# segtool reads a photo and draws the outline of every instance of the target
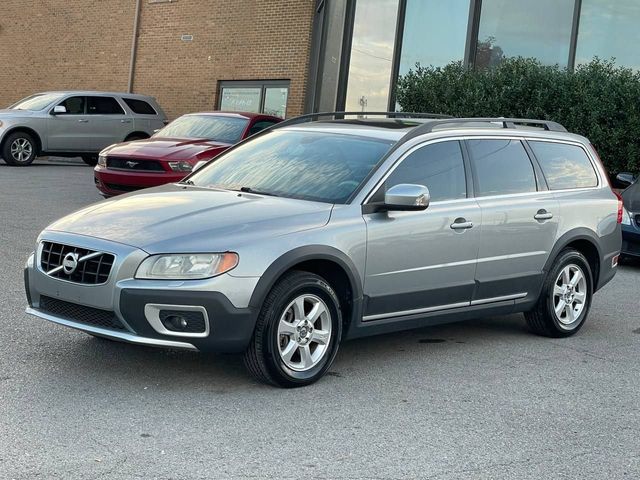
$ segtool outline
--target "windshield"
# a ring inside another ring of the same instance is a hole
[[[52,93],[48,93],[46,94],[36,94],[21,100],[10,107],[9,109],[38,111],[42,110],[52,103],[61,98],[64,95]]]
[[[244,118],[231,117],[207,115],[186,115],[176,119],[153,136],[160,137],[183,138],[201,138],[223,143],[233,144],[239,141],[248,123],[248,119]]]
[[[259,193],[331,203],[345,203],[395,142],[351,135],[291,130],[276,130],[254,139],[220,156],[216,161],[189,177],[190,183],[200,186],[237,190],[254,191]]]

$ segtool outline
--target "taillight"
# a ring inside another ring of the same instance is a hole
[[[613,192],[616,196],[618,200],[617,219],[617,223],[621,225],[623,218],[623,199],[621,195],[617,192],[613,190],[612,189]]]

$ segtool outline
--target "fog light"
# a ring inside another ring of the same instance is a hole
[[[166,310],[159,310],[159,319],[163,326],[169,331],[173,332],[196,333],[200,333],[205,332],[206,329],[205,320],[202,312],[194,311]]]

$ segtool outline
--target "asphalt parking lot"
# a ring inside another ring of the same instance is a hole
[[[256,383],[245,373],[241,358],[153,349],[101,340],[26,315],[21,270],[40,230],[56,218],[100,199],[93,185],[92,169],[82,164],[39,162],[28,168],[10,168],[0,163],[0,310],[0,479],[150,478],[167,479],[246,478],[386,479],[391,478],[463,479],[640,478],[640,264],[622,266],[615,279],[596,296],[589,321],[575,338],[552,340],[528,334],[522,316],[492,318],[353,341],[343,345],[329,375],[312,387],[283,391]]]

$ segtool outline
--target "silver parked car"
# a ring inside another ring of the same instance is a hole
[[[167,122],[166,116],[153,97],[135,94],[82,91],[42,92],[28,97],[7,108],[0,111],[0,157],[8,164],[14,166],[29,166],[39,155],[49,155],[82,157],[86,163],[93,165],[97,164],[98,153],[107,146],[125,141],[137,140],[150,137],[156,129],[162,128]]]
[[[247,367],[259,380],[286,387],[305,385],[318,380],[329,368],[342,340],[482,316],[523,312],[533,333],[562,338],[578,332],[587,318],[594,293],[614,277],[620,250],[622,205],[609,186],[607,176],[590,142],[552,122],[510,119],[347,119],[305,122],[309,117],[282,123],[226,151],[179,183],[145,190],[93,205],[55,222],[43,231],[25,269],[28,313],[93,335],[138,344],[206,351],[244,352]]]

